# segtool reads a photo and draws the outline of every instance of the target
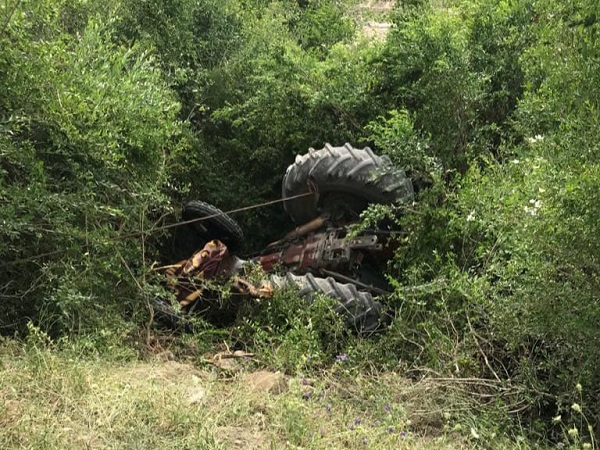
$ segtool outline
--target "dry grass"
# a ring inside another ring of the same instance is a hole
[[[258,389],[248,382],[247,369],[234,374],[210,368],[201,370],[192,365],[171,361],[134,361],[123,363],[98,360],[83,360],[48,350],[15,351],[4,348],[0,352],[0,448],[5,449],[275,449],[285,448],[338,449],[358,448],[381,449],[449,449],[472,448],[481,444],[469,431],[456,432],[454,421],[465,404],[448,393],[433,388],[430,382],[411,382],[394,374],[349,377],[340,364],[315,379],[282,376],[283,389]],[[496,438],[485,447],[516,448],[508,441]]]

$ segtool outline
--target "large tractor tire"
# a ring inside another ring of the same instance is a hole
[[[340,304],[333,310],[339,314],[345,316],[347,325],[356,332],[362,335],[370,334],[382,330],[385,325],[385,317],[381,303],[374,300],[370,293],[358,291],[354,284],[340,284],[332,278],[319,278],[309,274],[298,276],[288,272],[285,276],[272,275],[271,279],[272,283],[281,289],[288,288],[298,289],[299,296],[308,298],[319,293],[337,300]]]
[[[174,239],[174,248],[177,260],[186,259],[190,257],[194,252],[201,248],[209,241],[217,239],[224,243],[232,253],[242,247],[244,242],[244,236],[242,230],[236,221],[214,206],[201,201],[192,201],[185,205],[182,212],[182,221],[188,221],[199,219],[205,219],[180,226],[176,229]]]
[[[288,167],[282,185],[282,198],[287,199],[284,204],[285,210],[297,224],[304,224],[324,213],[328,214],[331,219],[341,224],[355,220],[358,216],[370,203],[387,204],[410,201],[413,197],[414,193],[411,181],[402,170],[395,168],[387,156],[378,156],[368,147],[357,149],[348,144],[336,148],[327,143],[322,150],[310,149],[308,153],[302,156],[297,156],[295,163]],[[317,194],[296,198],[290,198],[313,191]]]
[[[384,314],[381,303],[373,299],[372,294],[358,290],[355,285],[339,283],[332,278],[319,278],[309,274],[298,276],[288,272],[285,276],[271,275],[270,280],[273,285],[281,289],[297,289],[299,296],[305,298],[309,301],[315,295],[321,294],[337,300],[339,304],[334,308],[334,312],[344,316],[348,327],[360,335],[367,335],[383,330],[387,322],[388,317]],[[152,299],[151,304],[154,314],[154,319],[156,323],[169,329],[191,330],[193,323],[190,319],[190,314],[199,313],[194,309],[200,304],[194,304],[183,310],[175,307],[164,298],[157,297]],[[222,324],[235,318],[235,311],[230,309],[224,309],[220,311],[216,304],[212,309],[204,300],[200,300],[204,318],[214,322],[215,318],[220,318]],[[231,315],[226,320],[222,317],[227,314]]]

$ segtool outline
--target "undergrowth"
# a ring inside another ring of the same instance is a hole
[[[412,380],[397,373],[361,373],[352,354],[340,355],[317,369],[304,368],[292,374],[275,373],[279,384],[278,389],[255,389],[252,377],[264,373],[266,353],[258,353],[227,369],[185,358],[182,352],[175,361],[161,353],[127,361],[81,357],[72,352],[64,342],[62,351],[37,332],[25,345],[5,339],[0,348],[0,445],[6,449],[29,448],[35,449],[134,448],[155,449],[296,448],[452,449],[469,448],[531,448],[522,438],[512,436],[497,428],[492,416],[479,409],[476,401],[462,390],[443,381],[430,379]]]

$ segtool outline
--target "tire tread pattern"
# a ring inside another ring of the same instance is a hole
[[[280,289],[289,288],[297,289],[300,296],[308,298],[319,293],[337,300],[340,304],[334,308],[334,312],[345,316],[347,325],[361,335],[369,334],[381,330],[384,324],[383,309],[381,303],[373,299],[371,293],[359,291],[355,285],[339,283],[331,277],[325,278],[316,277],[310,273],[302,276],[287,273],[285,276],[271,275],[271,282]]]
[[[200,201],[191,201],[184,206],[182,214],[183,221],[187,221],[207,217],[211,217],[200,223],[208,230],[203,237],[207,240],[219,239],[232,251],[239,249],[244,244],[244,234],[237,222],[218,208],[208,203]]]
[[[379,203],[388,204],[407,201],[413,198],[414,193],[411,181],[402,170],[394,168],[388,156],[378,156],[368,147],[357,149],[347,143],[343,146],[337,147],[326,144],[324,148],[319,150],[312,148],[304,155],[298,155],[294,163],[288,167],[282,183],[282,197],[285,199],[309,192],[309,184],[316,186],[321,197],[326,194],[335,192],[354,195],[365,200],[369,203]],[[308,196],[285,201],[284,208],[294,221],[299,224],[306,223],[320,214],[318,202],[314,197]]]

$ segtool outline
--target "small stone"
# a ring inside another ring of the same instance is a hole
[[[279,372],[260,371],[258,372],[250,373],[244,377],[244,380],[249,387],[251,391],[258,392],[262,392],[274,394],[282,394],[287,388],[287,383],[283,374]]]
[[[189,404],[193,405],[202,403],[206,397],[206,391],[204,388],[200,387],[196,387],[194,388],[189,390],[187,399]]]
[[[162,362],[168,361],[172,361],[176,360],[176,358],[174,354],[170,351],[164,351],[155,355],[155,358],[159,361],[164,361]]]
[[[215,360],[213,364],[217,367],[222,370],[233,372],[237,372],[241,371],[242,367],[239,362],[235,359],[231,358],[224,358]]]

